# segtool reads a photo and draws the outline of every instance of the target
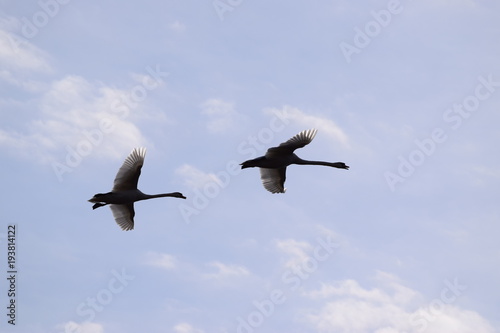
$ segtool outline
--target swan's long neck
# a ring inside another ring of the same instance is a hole
[[[297,158],[296,160],[295,158],[294,164],[305,165],[318,165],[334,167],[339,168],[344,168],[345,164],[341,162],[332,162],[316,161],[302,160],[304,159]]]
[[[144,199],[158,198],[163,197],[173,197],[177,196],[175,192],[173,193],[166,193],[150,195],[148,194],[144,194]]]
[[[183,193],[177,192],[167,193],[157,194],[151,195],[140,192],[141,193],[140,196],[139,200],[144,200],[154,198],[169,197],[173,197],[185,199],[187,198],[181,194]]]

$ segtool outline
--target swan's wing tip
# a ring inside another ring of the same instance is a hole
[[[290,154],[296,149],[301,148],[309,144],[314,138],[317,132],[315,128],[304,130],[300,132],[285,142],[281,143],[278,147],[269,148],[268,152],[273,153],[281,152],[282,153],[286,153]]]
[[[137,152],[139,155],[144,156],[145,156],[147,149],[146,147],[136,147],[132,150],[131,154],[135,152]]]
[[[138,181],[145,158],[146,152],[146,148],[142,147],[134,148],[130,154],[127,157],[118,171],[115,177],[114,182],[113,191],[118,191],[136,189]]]

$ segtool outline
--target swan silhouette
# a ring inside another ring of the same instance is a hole
[[[344,169],[350,168],[342,162],[309,161],[299,158],[294,152],[296,149],[304,147],[311,142],[317,133],[317,129],[309,129],[299,133],[287,141],[281,144],[277,147],[273,147],[268,149],[265,155],[254,159],[248,160],[240,164],[242,169],[253,167],[260,167],[261,180],[265,189],[272,193],[285,193],[286,189],[284,185],[286,177],[286,167],[292,164],[305,165],[321,165]]]
[[[134,218],[135,214],[134,207],[134,202],[149,199],[163,197],[173,197],[187,199],[179,192],[168,193],[152,195],[145,194],[137,189],[138,180],[141,173],[141,169],[143,165],[146,152],[146,148],[134,148],[126,159],[116,175],[112,191],[107,193],[100,193],[96,194],[88,201],[94,204],[92,208],[95,209],[109,204],[115,220],[122,230],[132,230],[134,227]]]

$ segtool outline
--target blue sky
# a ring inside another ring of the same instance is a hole
[[[228,332],[411,332],[499,332],[500,260],[498,123],[500,119],[500,5],[494,0],[369,1],[358,5],[349,1],[305,2],[225,0],[191,1],[94,2],[50,0],[16,2],[2,0],[0,16],[0,148],[2,156],[2,212],[0,220],[0,267],[7,278],[7,226],[16,224],[16,326],[7,323],[8,279],[0,278],[1,332],[60,333],[171,332],[175,333]],[[118,168],[133,148],[141,145],[148,149],[138,188],[148,194],[181,191],[188,199],[155,199],[136,204],[135,230],[121,232],[107,207],[93,211],[87,201],[93,194],[110,190]],[[295,153],[304,159],[346,162],[350,171],[312,166],[290,166],[287,171],[286,194],[271,194],[261,186],[258,169],[237,169],[236,164],[257,156],[309,127],[319,129],[313,143]]]

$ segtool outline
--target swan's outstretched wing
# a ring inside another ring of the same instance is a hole
[[[308,129],[310,130],[305,130],[299,133],[287,141],[281,144],[277,147],[269,148],[266,154],[266,157],[285,155],[292,154],[296,149],[301,148],[310,143],[314,138],[317,132],[317,129]]]
[[[134,148],[130,154],[125,160],[123,164],[119,170],[115,178],[114,183],[113,192],[124,191],[128,190],[137,189],[138,180],[141,173],[141,169],[143,165],[146,152],[146,148]]]
[[[120,226],[122,230],[126,231],[134,229],[134,219],[135,213],[133,203],[129,204],[111,204],[109,205],[112,211],[116,223]]]
[[[262,183],[266,190],[272,193],[285,193],[286,189],[284,185],[286,177],[286,167],[282,167],[284,168],[272,169],[264,168],[260,168],[261,179]]]

